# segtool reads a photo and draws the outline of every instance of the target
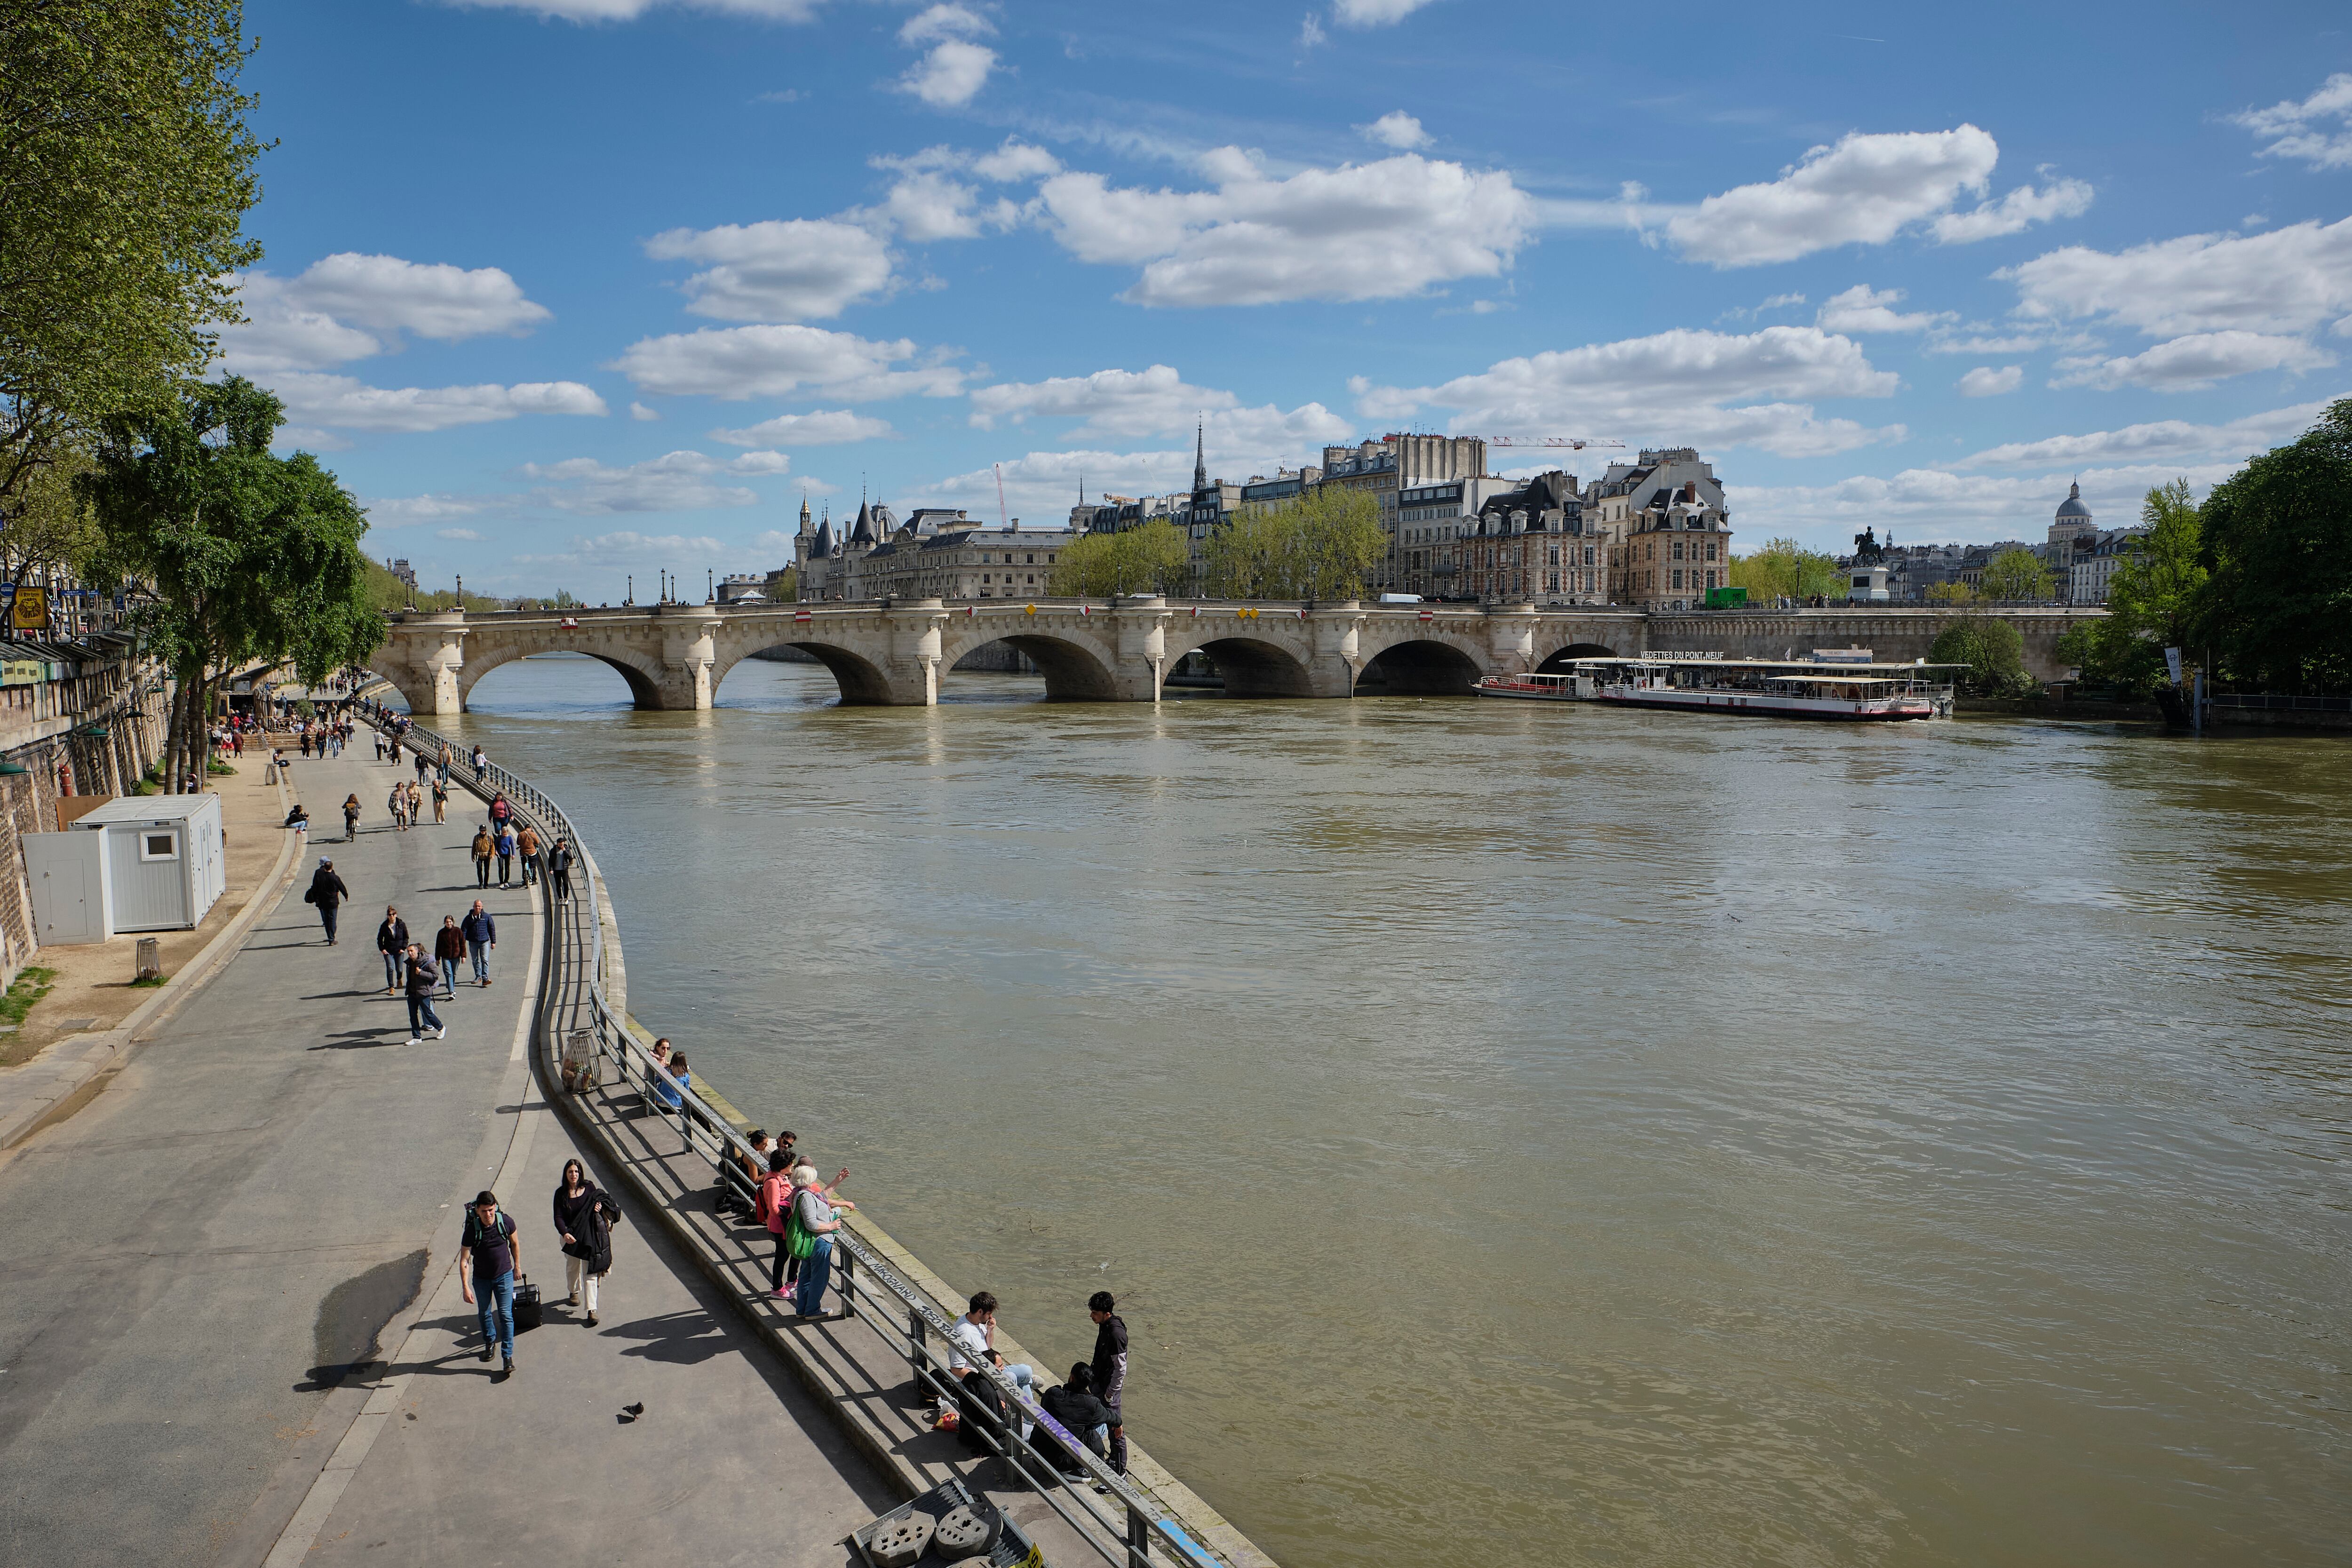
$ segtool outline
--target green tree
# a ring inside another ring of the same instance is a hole
[[[2022,696],[2039,689],[2039,684],[2022,666],[2023,636],[2012,624],[1989,616],[1972,615],[1944,626],[1931,646],[1927,658],[1930,664],[1967,665],[1968,668],[1958,674],[1957,683],[1965,689],[1993,696]]]
[[[2170,679],[2161,653],[2166,647],[2192,647],[2196,607],[2210,574],[2202,561],[2202,518],[2185,478],[2150,489],[2144,499],[2140,520],[2147,530],[2109,581],[2106,616],[2071,627],[2058,644],[2059,658],[2082,668],[2085,682],[2116,687],[2129,695],[2142,696]]]
[[[1050,594],[1069,596],[1103,596],[1181,590],[1189,569],[1189,545],[1183,533],[1168,518],[1154,518],[1134,528],[1113,533],[1088,533],[1060,552],[1048,584]]]
[[[2259,689],[2296,693],[2352,691],[2352,397],[2333,403],[2315,426],[2294,442],[2255,458],[2210,494],[2201,510],[2203,562],[2211,574],[2197,595],[2190,627],[2191,647],[2210,647],[2229,678]]]
[[[291,658],[298,679],[314,685],[342,666],[363,661],[383,638],[383,618],[370,599],[368,561],[359,545],[366,522],[354,499],[308,452],[279,458],[268,450],[283,412],[277,397],[237,377],[190,386],[167,408],[107,419],[85,484],[103,539],[99,560],[107,572],[142,583],[152,596],[142,607],[149,641],[175,677],[167,789],[202,777],[214,682],[239,665],[257,659]]]
[[[1989,563],[1978,589],[1980,596],[1988,601],[2011,603],[2038,603],[2049,600],[2053,594],[2053,574],[2031,550],[2012,549],[1995,556]]]
[[[1727,568],[1727,584],[1748,588],[1751,600],[1809,599],[1817,595],[1843,599],[1847,592],[1846,574],[1832,556],[1803,548],[1790,537],[1772,538],[1746,556],[1732,556]]]
[[[232,273],[261,255],[239,227],[258,193],[252,165],[260,149],[242,121],[252,101],[235,86],[247,54],[239,0],[9,0],[0,11],[0,510],[12,511],[37,471],[74,441],[89,442],[106,416],[167,399],[173,382],[201,374],[215,350],[212,324],[237,319]]]
[[[1978,596],[1976,588],[1958,580],[1930,585],[1925,592],[1924,598],[1927,603],[1963,605],[1974,603]]]
[[[1369,492],[1319,486],[1297,500],[1257,512],[1242,515],[1214,531],[1207,543],[1206,590],[1216,596],[1249,599],[1351,599],[1363,595],[1365,574],[1387,553],[1388,541],[1376,500]]]

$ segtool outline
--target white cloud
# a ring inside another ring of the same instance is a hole
[[[964,373],[942,363],[938,353],[918,359],[918,346],[910,341],[877,342],[804,325],[773,324],[699,331],[645,339],[630,346],[614,365],[642,388],[658,394],[698,394],[731,400],[788,396],[805,388],[849,401],[876,401],[905,395],[953,396],[963,390]]]
[[[901,89],[935,108],[956,108],[968,103],[980,91],[997,61],[996,52],[983,46],[961,40],[939,43],[901,79]]]
[[[2303,332],[2352,311],[2352,217],[2324,227],[2315,219],[2258,236],[2192,235],[2110,253],[2077,247],[2063,247],[1995,275],[2017,285],[2024,315],[2046,318],[2109,316],[2156,335],[2240,331],[2276,334]]]
[[[1310,11],[1303,16],[1298,42],[1298,47],[1303,49],[1313,49],[1326,42],[1327,35],[1317,14]]]
[[[1429,4],[1433,0],[1336,0],[1333,8],[1334,19],[1343,25],[1357,27],[1393,25]]]
[[[481,335],[521,336],[552,318],[551,312],[526,298],[511,276],[498,267],[467,269],[447,264],[421,264],[389,256],[341,253],[320,259],[287,286],[302,304],[385,332],[404,331],[450,342]]]
[[[961,4],[936,4],[908,20],[899,30],[899,42],[909,47],[929,46],[927,54],[902,76],[898,88],[935,108],[956,108],[970,102],[983,86],[999,58],[993,50],[971,40],[994,32],[993,24]]]
[[[2061,360],[2056,367],[2060,374],[2049,384],[2058,388],[2085,385],[2109,390],[2129,385],[2170,392],[2200,391],[2231,376],[2263,371],[2283,370],[2296,373],[2335,365],[2334,356],[2297,338],[2231,331],[2184,335],[2133,356],[2104,359],[2094,357]]]
[[[1986,195],[1999,154],[1993,136],[1967,123],[1944,132],[1849,133],[1833,146],[1815,146],[1774,181],[1737,187],[1668,216],[1664,227],[1687,258],[1727,268],[1782,261],[1849,244],[1885,244],[1913,225],[1927,225],[1937,239],[1950,244],[2012,232],[2027,224],[2077,211],[2089,201],[2089,187],[2062,180],[2042,193],[2023,189],[1964,215],[1950,211],[1963,194]]]
[[[2304,100],[2284,100],[2266,110],[2252,110],[2231,116],[2232,121],[2260,135],[2276,139],[2260,150],[2261,155],[2291,158],[2304,162],[2315,169],[2352,168],[2352,72],[2332,74],[2318,90]],[[2340,129],[2330,131],[2324,122],[2333,120]]]
[[[2048,339],[2038,333],[1990,334],[1979,329],[1965,336],[1944,334],[1932,336],[1922,346],[1928,353],[1978,355],[1990,355],[2033,353],[2050,345]]]
[[[632,401],[629,409],[629,414],[632,420],[641,422],[656,422],[662,417],[658,412],[641,402]]]
[[[2032,225],[2081,215],[2091,206],[2095,193],[2086,182],[2061,178],[2038,190],[2031,186],[2020,186],[1997,201],[1989,201],[1968,212],[1946,214],[1936,218],[1928,230],[1940,244],[1971,243],[2020,232]]]
[[[1958,388],[1964,396],[1981,397],[2003,395],[2014,391],[2021,383],[2023,367],[2017,365],[2001,367],[1976,367],[1958,379]]]
[[[315,370],[400,349],[404,332],[446,342],[485,335],[521,336],[553,317],[546,309],[527,299],[515,280],[500,268],[466,269],[445,264],[420,264],[388,256],[341,253],[322,258],[291,279],[255,271],[235,277],[248,321],[223,329],[222,361],[228,369],[249,374],[276,370]]]
[[[1816,324],[1828,332],[1919,333],[1956,318],[1951,312],[1897,313],[1893,308],[1906,297],[1903,289],[1874,291],[1865,285],[1857,285],[1830,298],[1820,310]]]
[[[2315,422],[2328,405],[2326,399],[2256,414],[2222,425],[2197,425],[2177,419],[2135,425],[2118,429],[2000,445],[1962,458],[1961,467],[2061,468],[2099,463],[2159,463],[2200,458],[2241,458],[2292,440]]]
[[[674,564],[680,557],[722,561],[737,556],[740,547],[709,536],[648,535],[623,530],[593,537],[574,536],[564,552],[550,554],[523,554],[514,557],[515,565],[584,569],[602,567],[618,568],[641,564]]]
[[[458,542],[478,542],[484,537],[478,531],[467,528],[448,528],[436,531],[436,537],[443,541]]]
[[[474,7],[520,10],[549,18],[584,24],[629,21],[661,5],[790,23],[812,22],[823,0],[450,0],[452,4]]]
[[[685,286],[691,312],[724,320],[768,321],[834,317],[853,301],[885,291],[892,282],[891,260],[882,237],[855,225],[827,220],[792,219],[723,226],[702,231],[677,229],[657,235],[645,244],[647,255],[658,259],[682,259],[716,264],[692,276]]]
[[[1193,451],[1188,443],[1182,449],[1127,453],[1100,450],[1032,452],[1000,465],[1009,514],[1030,523],[1063,521],[1076,499],[1081,479],[1090,498],[1108,492],[1137,496],[1164,495],[1191,489]],[[908,503],[962,506],[988,523],[997,522],[997,466],[955,475],[911,490]],[[1244,475],[1255,469],[1222,461],[1219,454],[1211,453],[1212,474]]]
[[[1389,112],[1370,124],[1356,128],[1369,140],[1400,151],[1411,151],[1429,144],[1432,140],[1417,118],[1400,110]]]
[[[894,436],[896,432],[886,420],[857,415],[848,409],[780,416],[742,429],[714,429],[709,432],[711,438],[737,446],[813,446],[844,444]]]
[[[1747,549],[1768,537],[1787,534],[1813,544],[1843,550],[1866,525],[1906,543],[1989,542],[2006,538],[2041,541],[2071,478],[2080,478],[2086,501],[2096,515],[2114,520],[2135,519],[2147,489],[2183,476],[2200,492],[2234,471],[2234,461],[2195,467],[2153,465],[2046,472],[2031,477],[2000,478],[1923,468],[1906,469],[1890,478],[1855,477],[1821,487],[1769,487],[1731,483],[1725,487]]]
[[[773,450],[754,450],[740,454],[727,464],[727,471],[741,475],[772,477],[789,473],[792,462],[788,454]]]
[[[1617,437],[1635,445],[1751,446],[1783,456],[1817,456],[1905,437],[1901,425],[1873,430],[1849,419],[1817,417],[1811,400],[1830,397],[1884,397],[1896,391],[1898,376],[1873,369],[1858,343],[1814,327],[1775,326],[1745,336],[1686,330],[1508,360],[1433,388],[1367,388],[1361,395],[1400,418],[1428,404],[1457,410],[1448,428],[1477,434]]]
[[[1297,449],[1344,439],[1352,434],[1352,426],[1316,402],[1285,413],[1272,405],[1244,409],[1234,393],[1187,384],[1173,367],[1155,363],[1140,373],[1110,368],[1084,377],[1053,378],[1034,384],[1005,384],[977,389],[972,395],[971,426],[989,430],[1001,419],[1019,426],[1033,416],[1081,418],[1086,422],[1065,437],[1076,441],[1189,433],[1203,417],[1213,444],[1221,450],[1256,453]]]
[[[220,361],[227,370],[252,377],[280,370],[318,370],[383,353],[387,345],[376,336],[341,322],[326,311],[306,308],[290,292],[286,282],[257,271],[237,276],[237,290],[247,321],[224,326],[220,332]]]
[[[1352,375],[1346,381],[1348,389],[1356,401],[1357,412],[1367,420],[1391,423],[1411,418],[1419,409],[1418,395],[1397,388],[1377,385],[1362,375]]]
[[[416,432],[502,420],[527,414],[603,416],[608,409],[594,390],[575,382],[390,389],[369,386],[351,376],[297,372],[275,374],[268,384],[285,402],[289,416],[310,423],[341,427]]]
[[[443,493],[430,493],[411,497],[371,500],[362,503],[372,528],[389,529],[418,525],[473,515],[482,510],[488,503],[482,498]]]
[[[970,166],[984,178],[1002,183],[1022,182],[1046,177],[1060,171],[1061,164],[1055,156],[1042,148],[1009,137],[996,151],[974,158]]]
[[[1201,161],[1219,188],[1196,192],[1113,188],[1097,173],[1067,172],[1045,180],[1039,191],[1045,225],[1064,247],[1085,261],[1146,264],[1126,299],[1151,306],[1255,304],[1309,299],[1349,300],[1408,296],[1454,278],[1499,276],[1528,237],[1536,218],[1534,205],[1505,172],[1473,172],[1460,164],[1407,154],[1366,164],[1305,170],[1286,179],[1268,178],[1246,153],[1223,147]]]
[[[898,42],[908,47],[919,47],[948,39],[981,37],[994,33],[994,26],[985,17],[961,4],[935,4],[904,23],[898,32]]]
[[[538,503],[563,511],[590,515],[757,505],[760,496],[749,489],[713,482],[721,466],[698,451],[681,450],[634,464],[614,468],[589,457],[544,465],[526,463],[518,470],[521,477],[540,482],[531,494]]]

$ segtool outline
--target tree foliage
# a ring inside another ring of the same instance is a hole
[[[1963,664],[1969,667],[1958,674],[1958,684],[1965,690],[1997,696],[2021,696],[2037,689],[2039,684],[2024,668],[2022,634],[2012,624],[1989,616],[1972,615],[1944,626],[1931,646],[1927,658],[1930,664]]]
[[[1134,528],[1116,532],[1087,533],[1061,551],[1049,581],[1049,591],[1056,595],[1099,596],[1182,591],[1189,571],[1189,544],[1183,533],[1167,518],[1153,518]]]
[[[1206,554],[1205,587],[1214,596],[1246,599],[1351,599],[1363,595],[1365,574],[1387,554],[1388,541],[1376,499],[1367,491],[1319,486],[1297,500],[1240,516],[1212,532]]]
[[[278,398],[240,377],[190,386],[168,406],[105,420],[90,472],[81,481],[102,537],[99,563],[109,574],[136,579],[153,595],[142,608],[145,634],[176,680],[171,788],[201,776],[213,681],[254,659],[290,659],[300,680],[312,684],[371,654],[383,637],[383,621],[369,595],[368,562],[359,544],[366,521],[355,501],[308,452],[279,458],[268,448],[283,414]]]
[[[2013,549],[2003,552],[1989,562],[1977,592],[1985,600],[2007,603],[2041,603],[2053,598],[2054,584],[2053,574],[2042,561],[2028,549]]]
[[[2230,678],[2255,689],[2284,693],[2352,691],[2352,397],[2332,404],[2315,426],[2294,442],[2255,458],[2210,494],[2201,510],[2202,563],[2210,574],[2197,593],[2186,636],[2191,648],[2210,648]]]
[[[2161,652],[2167,647],[2192,647],[2193,616],[2209,575],[2202,563],[2202,521],[2185,477],[2147,491],[2140,515],[2147,531],[2109,579],[2106,616],[2073,626],[2060,640],[2057,652],[2063,660],[2081,668],[2085,683],[2115,687],[2132,696],[2143,696],[2170,679]]]
[[[1803,548],[1790,537],[1773,538],[1748,555],[1731,557],[1727,572],[1727,584],[1748,588],[1751,600],[1769,602],[1783,598],[1801,600],[1815,597],[1843,598],[1847,592],[1847,576],[1833,556]]]
[[[236,318],[232,271],[258,258],[260,247],[240,237],[242,218],[259,193],[252,167],[260,149],[242,121],[252,101],[235,86],[246,56],[239,0],[8,0],[0,25],[0,508],[11,511],[40,468],[116,411],[165,400],[174,381],[201,374],[215,348],[210,325]]]

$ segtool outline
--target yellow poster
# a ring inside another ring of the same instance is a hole
[[[47,631],[51,626],[47,589],[39,586],[21,585],[15,591],[9,625],[16,631]]]

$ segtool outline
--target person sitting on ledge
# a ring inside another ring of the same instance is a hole
[[[302,833],[307,833],[309,819],[306,808],[298,802],[284,820],[283,826]]]
[[[1107,1459],[1111,1411],[1094,1393],[1093,1370],[1087,1363],[1074,1363],[1066,1383],[1048,1390],[1038,1400],[1044,1411],[1071,1435],[1080,1439],[1098,1458]],[[1035,1439],[1040,1453],[1051,1461],[1066,1480],[1083,1479],[1085,1470],[1078,1459],[1048,1431],[1041,1429]]]

